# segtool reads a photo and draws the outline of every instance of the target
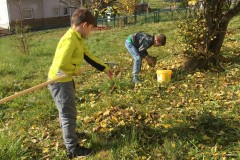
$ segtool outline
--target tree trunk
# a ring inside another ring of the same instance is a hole
[[[204,51],[205,53],[201,54],[200,53],[198,57],[193,57],[187,58],[187,60],[185,64],[185,69],[195,70],[196,69],[207,69],[212,65],[220,67],[222,71],[221,63],[220,65],[219,60],[220,57],[221,59],[221,50],[230,20],[240,12],[240,1],[233,7],[231,7],[231,1],[215,0],[206,0],[204,6],[204,11],[202,12],[203,16],[199,18],[205,18],[206,22],[205,26],[207,29],[207,34],[205,34],[204,40],[204,44],[201,44],[203,40],[199,41],[198,48],[198,52],[201,53]]]
[[[214,56],[215,54],[216,56],[220,54],[220,51],[223,44],[224,40],[227,30],[228,24],[230,22],[224,22],[220,24],[219,23],[219,28],[216,35],[215,34],[216,38],[215,38],[211,41],[210,41],[208,46],[208,50],[211,54],[212,52]]]

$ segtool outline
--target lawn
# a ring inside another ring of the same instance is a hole
[[[170,8],[174,7],[181,6],[182,3],[174,0],[145,0],[146,4],[147,2],[149,6],[151,9],[159,8],[163,9],[164,8]]]
[[[94,69],[85,72],[79,77],[75,77],[76,89],[76,98],[78,113],[77,121],[78,131],[85,133],[84,139],[80,140],[81,145],[94,148],[95,154],[85,159],[107,159],[111,160],[128,159],[151,159],[155,160],[164,159],[178,160],[193,159],[240,159],[240,128],[239,123],[240,104],[236,102],[240,97],[240,55],[240,17],[236,17],[230,24],[228,32],[226,36],[222,52],[227,58],[222,64],[225,69],[223,73],[213,69],[206,71],[185,71],[181,69],[182,62],[181,47],[177,40],[177,31],[176,22],[165,22],[144,24],[119,28],[113,28],[109,30],[93,31],[87,42],[90,51],[105,61],[119,63],[113,67],[114,75],[113,81],[109,81],[104,73],[99,72]],[[65,152],[58,121],[58,114],[47,87],[0,105],[0,159],[66,159]],[[14,35],[0,38],[0,54],[1,58],[0,71],[0,99],[46,81],[48,70],[52,60],[57,43],[67,28],[48,30],[31,33],[31,55],[22,55],[15,47],[16,39]],[[159,48],[153,47],[149,49],[149,54],[157,57],[158,62],[155,68],[148,68],[144,60],[141,75],[144,81],[139,85],[131,84],[132,60],[124,45],[124,41],[129,34],[140,31],[150,33],[164,33],[167,37],[167,45]],[[173,69],[173,74],[171,82],[166,84],[160,84],[156,78],[156,69]],[[83,67],[89,65],[84,62]]]

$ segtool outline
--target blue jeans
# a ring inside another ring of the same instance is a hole
[[[125,45],[128,50],[132,56],[134,60],[133,69],[133,81],[139,80],[137,79],[139,78],[138,75],[141,69],[142,62],[142,58],[141,58],[139,53],[136,47],[127,39],[125,42]]]
[[[76,147],[78,143],[78,139],[76,133],[76,120],[77,114],[75,102],[75,88],[74,83],[75,82],[72,81],[68,82],[58,82],[48,85],[49,89],[54,100],[54,101],[59,113],[59,120],[62,131],[64,142],[65,145],[68,151],[73,151]]]

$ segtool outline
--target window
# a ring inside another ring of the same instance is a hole
[[[59,8],[53,8],[53,16],[59,16]]]
[[[63,15],[69,15],[69,8],[65,7],[64,9],[63,7]]]
[[[23,9],[22,12],[23,18],[26,19],[33,19],[33,10],[31,9]]]

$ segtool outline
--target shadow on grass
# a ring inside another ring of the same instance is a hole
[[[163,146],[166,139],[182,141],[184,143],[186,143],[194,141],[196,146],[199,144],[206,146],[213,147],[217,144],[223,146],[223,149],[226,149],[232,146],[232,144],[239,141],[240,137],[239,129],[236,128],[240,123],[231,119],[226,119],[219,117],[214,116],[208,113],[203,113],[205,114],[185,118],[187,119],[186,123],[181,123],[168,129],[160,127],[155,129],[147,126],[144,124],[141,126],[135,126],[134,124],[126,126],[118,127],[114,128],[114,131],[108,132],[103,134],[101,133],[95,133],[100,137],[100,141],[93,144],[94,148],[98,151],[113,149],[117,150],[126,145],[131,145],[131,142],[133,142],[142,148],[147,148],[153,150],[157,146]],[[141,150],[137,153],[140,155],[147,155],[146,150]]]
[[[164,140],[163,134],[162,130],[158,129],[153,129],[146,126],[142,126],[126,125],[128,126],[117,127],[114,131],[102,134],[103,133],[97,133],[98,138],[99,137],[100,141],[93,143],[93,147],[94,147],[96,152],[100,152],[109,150],[114,151],[118,153],[121,149],[127,147],[126,153],[128,151],[134,153],[134,152],[138,154],[140,156],[146,155],[150,149],[155,147],[156,145],[163,144]],[[129,157],[127,158],[131,159],[134,157]],[[147,148],[148,150],[144,150],[144,148]]]
[[[185,70],[181,68],[177,68],[179,69],[173,69],[172,71],[173,73],[171,78],[172,80],[172,82],[183,81],[184,81],[187,75],[192,73],[192,72]]]
[[[224,61],[233,63],[234,64],[240,64],[240,54],[236,55],[238,54],[234,55],[226,56]]]
[[[208,113],[207,113],[202,114],[202,115],[194,117],[188,117],[188,120],[189,124],[182,125],[169,129],[167,135],[166,133],[165,137],[171,137],[172,134],[177,133],[178,137],[181,139],[190,139],[188,140],[194,139],[201,143],[205,145],[209,145],[209,146],[217,144],[224,146],[226,148],[232,143],[237,142],[240,138],[240,134],[238,128],[237,130],[237,126],[239,126],[239,122],[235,121],[231,119],[225,119],[218,117],[212,115]]]

